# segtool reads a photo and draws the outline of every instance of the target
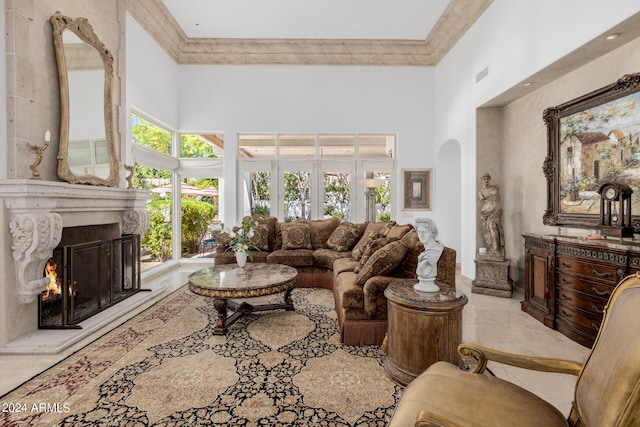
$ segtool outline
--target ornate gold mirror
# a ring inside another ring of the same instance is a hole
[[[113,57],[111,53],[99,39],[86,18],[71,19],[57,12],[51,18],[55,51],[59,78],[61,111],[60,116],[60,131],[57,174],[60,179],[72,183],[112,186],[119,185],[119,170],[116,146],[114,140],[112,95],[113,73]]]

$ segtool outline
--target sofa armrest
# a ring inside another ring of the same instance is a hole
[[[523,355],[504,352],[475,344],[463,342],[458,347],[458,351],[462,357],[467,358],[473,357],[477,359],[477,366],[470,372],[475,373],[483,373],[489,360],[504,364],[531,370],[547,372],[562,373],[575,375],[578,376],[582,368],[583,364],[576,361],[561,359]]]
[[[413,285],[419,281],[415,279],[399,278],[387,276],[373,276],[366,281],[363,288],[364,294],[364,309],[369,318],[375,318],[377,313],[381,311],[386,311],[387,302],[384,293],[387,287],[392,283],[407,283],[407,285]]]

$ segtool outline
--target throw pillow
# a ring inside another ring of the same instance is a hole
[[[412,229],[401,238],[401,240],[407,247],[407,253],[405,258],[391,275],[395,277],[408,278],[417,278],[416,270],[417,266],[417,260],[420,253],[424,251],[424,246],[421,242],[415,229]]]
[[[409,224],[405,225],[396,225],[392,227],[389,231],[386,236],[387,237],[395,239],[400,239],[408,232],[412,229],[413,229],[413,225]]]
[[[352,250],[352,255],[353,259],[359,261],[361,258],[367,247],[370,242],[380,237],[377,232],[369,231],[370,232],[365,232],[365,236],[362,237],[360,241],[363,241],[363,244],[354,246]]]
[[[327,219],[321,220],[314,220],[310,221],[310,232],[312,245],[313,249],[325,248],[325,245],[332,232],[337,228],[340,223],[340,218],[332,217]]]
[[[250,240],[256,247],[262,251],[269,251],[269,234],[270,230],[268,225],[263,223],[259,223],[252,226],[254,233]]]
[[[287,222],[283,222],[277,221],[274,226],[275,236],[274,245],[272,250],[278,250],[283,249],[282,246],[282,227],[281,229],[282,224],[286,223]],[[289,223],[306,223],[306,221],[301,219],[300,220],[296,220],[288,222]]]
[[[349,222],[340,224],[330,235],[326,243],[327,248],[340,252],[345,252],[350,250],[360,238],[362,233],[360,226]]]
[[[365,249],[361,247],[366,243],[366,236],[370,233],[374,233],[381,237],[386,237],[388,230],[396,224],[395,221],[391,221],[387,222],[372,222],[364,223],[365,229],[362,234],[363,237],[359,240],[353,248],[353,250],[358,251],[362,251]]]
[[[277,217],[254,217],[246,216],[242,219],[249,221],[267,225],[268,229],[268,242],[269,248],[266,250],[274,250],[276,241],[275,230],[275,226],[277,222]]]
[[[386,245],[374,253],[365,264],[361,267],[356,279],[355,284],[363,287],[365,283],[369,278],[376,276],[382,276],[392,271],[403,259],[407,251],[407,248],[401,241],[397,240]]]
[[[359,267],[362,267],[374,253],[388,244],[399,239],[393,239],[386,237],[378,238],[373,240],[367,244],[364,251],[359,263]]]
[[[310,234],[310,228],[308,223],[298,222],[290,222],[281,224],[282,238],[282,249],[286,250],[291,249],[312,249]]]

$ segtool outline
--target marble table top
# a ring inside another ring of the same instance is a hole
[[[284,265],[267,263],[255,263],[251,262],[241,268],[234,264],[229,264],[211,267],[199,270],[189,275],[190,290],[196,294],[218,298],[239,298],[269,295],[286,290],[294,286],[298,271],[292,267]]]
[[[411,282],[399,282],[391,283],[385,291],[385,296],[389,299],[400,304],[411,307],[430,308],[432,309],[439,306],[448,306],[463,305],[468,302],[467,296],[462,292],[454,287],[442,284],[436,283],[440,288],[440,292],[419,292],[414,289],[413,285],[416,281]]]

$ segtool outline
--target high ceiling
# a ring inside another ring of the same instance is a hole
[[[409,65],[432,66],[437,64],[490,5],[493,0],[363,0],[164,0],[136,0],[127,2],[127,9],[132,15],[178,63],[222,64],[371,65]]]
[[[161,0],[189,38],[288,39],[330,39],[425,40],[448,5],[449,0],[325,0],[321,1],[287,0],[188,0]]]

